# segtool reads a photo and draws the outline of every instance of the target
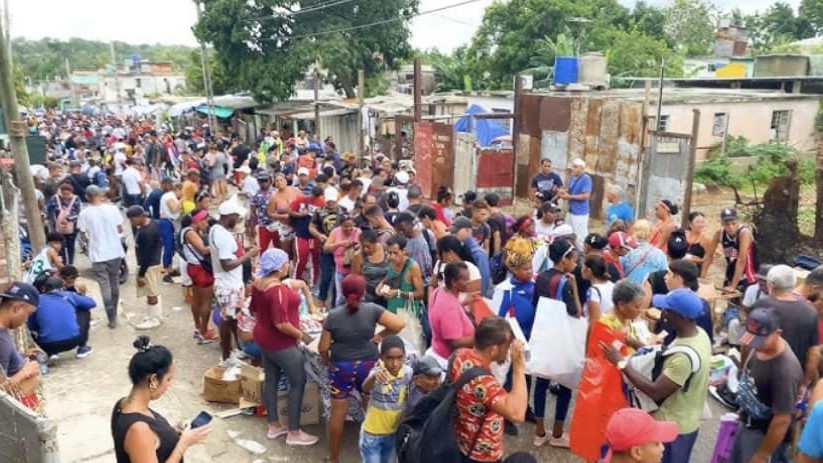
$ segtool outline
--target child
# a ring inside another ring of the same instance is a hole
[[[60,254],[62,247],[63,239],[63,235],[53,232],[47,235],[47,246],[40,251],[33,259],[29,270],[25,277],[26,283],[32,283],[41,274],[50,270],[59,270],[63,268],[63,263]]]
[[[412,382],[413,372],[411,367],[405,365],[405,349],[402,339],[398,336],[392,335],[383,339],[380,348],[380,360],[363,383],[363,392],[372,394],[361,430],[359,444],[362,463],[392,463],[396,459],[395,436],[404,409],[410,383]]]
[[[407,396],[405,408],[406,413],[409,413],[420,399],[436,388],[442,383],[443,371],[436,359],[430,356],[424,356],[415,362],[413,368],[413,376]]]
[[[72,265],[65,265],[59,272],[60,278],[65,282],[64,290],[82,295],[86,295],[86,286],[81,283],[77,283],[77,280],[79,273],[76,267]]]

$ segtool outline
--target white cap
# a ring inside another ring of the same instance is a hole
[[[327,188],[324,192],[324,200],[328,202],[329,201],[337,201],[339,195],[337,191],[333,188]]]
[[[576,167],[580,167],[584,168],[587,166],[586,165],[585,161],[579,158],[572,160],[572,166]]]
[[[310,171],[308,168],[304,167],[300,167],[299,169],[298,167],[297,174],[298,176],[303,175],[310,175]]]
[[[242,166],[235,170],[239,173],[242,173],[247,175],[251,173],[251,169],[246,165],[242,165]]]
[[[246,215],[246,211],[240,204],[232,200],[221,203],[218,210],[220,216],[225,216],[234,214],[238,214],[242,217]]]
[[[410,178],[407,172],[402,171],[395,173],[395,178],[397,182],[404,185],[408,183],[410,179]]]

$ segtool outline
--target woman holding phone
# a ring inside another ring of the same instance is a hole
[[[168,390],[175,373],[175,366],[171,352],[165,346],[151,346],[149,336],[140,336],[133,344],[138,352],[131,358],[128,369],[129,375],[133,385],[130,394],[126,397],[117,401],[112,412],[111,425],[115,454],[117,463],[175,463],[182,462],[185,453],[189,447],[205,441],[211,430],[208,424],[198,427],[179,430],[170,425],[164,417],[150,408],[151,401],[157,400]]]

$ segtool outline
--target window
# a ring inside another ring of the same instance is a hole
[[[726,134],[727,124],[727,117],[728,117],[726,113],[715,113],[713,118],[712,133],[713,136],[721,137]]]
[[[659,124],[656,124],[656,116],[649,116],[649,122],[648,126],[653,130],[664,131],[668,130],[669,119],[669,115],[661,115]]]
[[[773,141],[788,141],[790,121],[791,117],[791,111],[787,110],[772,111],[772,115],[770,127],[770,139]]]

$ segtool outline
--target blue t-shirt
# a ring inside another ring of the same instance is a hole
[[[485,297],[489,297],[492,289],[493,289],[490,284],[491,280],[489,261],[489,257],[483,248],[478,245],[474,238],[470,236],[463,241],[468,246],[471,252],[477,267],[481,275],[481,294]]]
[[[514,316],[521,328],[526,338],[530,339],[532,329],[536,313],[536,309],[532,302],[534,296],[535,282],[531,280],[524,283],[519,281],[514,278],[510,278],[512,289],[508,290],[504,293],[501,305],[498,315],[502,318],[506,316],[510,308],[513,308]]]
[[[585,173],[579,177],[572,177],[569,182],[568,191],[569,195],[576,195],[586,193],[591,193],[592,189],[592,181],[590,176]],[[589,215],[589,199],[584,200],[569,200],[569,213],[573,215]]]
[[[626,255],[620,258],[621,263],[624,269],[627,279],[631,280],[638,284],[643,284],[651,273],[668,269],[668,260],[665,254],[659,249],[653,246],[649,243],[642,243],[639,247],[631,251]]]
[[[819,459],[823,458],[823,400],[815,404],[811,410],[799,440],[798,445],[799,450],[804,454],[812,458]]]
[[[76,310],[88,310],[97,305],[92,298],[71,292],[63,291],[57,291],[52,293],[47,293],[40,295],[37,311],[29,317],[28,324],[30,330],[38,334],[38,342],[52,343],[72,339],[80,335],[80,329],[77,321]]]
[[[563,180],[557,173],[553,172],[546,174],[540,172],[532,178],[531,187],[538,190],[538,191],[548,195],[548,197],[544,197],[542,201],[551,201],[554,197],[556,193],[556,189],[563,186]]]
[[[0,328],[0,371],[5,372],[5,375],[9,377],[19,372],[23,365],[23,359],[18,351],[9,331],[9,330]]]
[[[634,220],[634,213],[631,205],[627,202],[623,202],[618,204],[612,204],[607,207],[607,223],[610,227],[616,220],[621,220],[627,223]]]

